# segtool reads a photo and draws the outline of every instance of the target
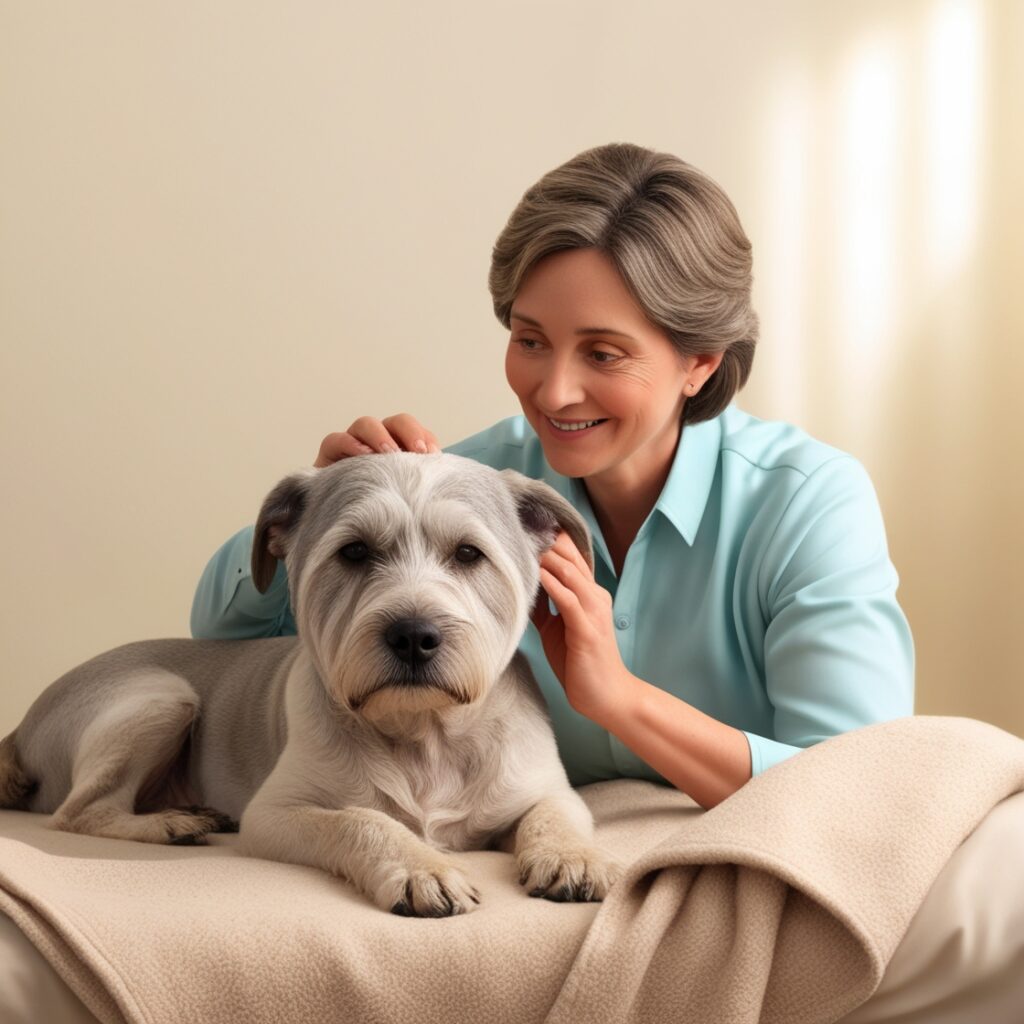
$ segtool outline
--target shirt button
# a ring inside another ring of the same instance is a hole
[[[619,615],[614,622],[619,629],[627,629],[631,624],[631,620],[629,616],[625,615]]]

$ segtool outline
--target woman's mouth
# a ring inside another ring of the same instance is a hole
[[[561,439],[575,439],[590,433],[598,426],[607,421],[601,418],[588,420],[561,420],[545,416],[544,418],[550,429],[551,434]]]

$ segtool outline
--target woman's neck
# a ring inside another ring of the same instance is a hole
[[[590,504],[611,556],[616,575],[620,576],[627,552],[636,535],[658,500],[670,472],[675,452],[675,445],[667,457],[645,472],[632,472],[626,467],[617,467],[618,472],[583,479]]]

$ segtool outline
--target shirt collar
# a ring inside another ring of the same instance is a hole
[[[709,498],[719,459],[723,429],[720,415],[710,420],[684,425],[668,477],[655,506],[675,527],[689,545],[693,544]]]

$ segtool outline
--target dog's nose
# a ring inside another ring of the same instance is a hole
[[[441,634],[437,627],[425,619],[408,618],[395,621],[386,631],[385,638],[388,645],[399,659],[408,664],[415,665],[429,661],[434,655],[441,642]]]

